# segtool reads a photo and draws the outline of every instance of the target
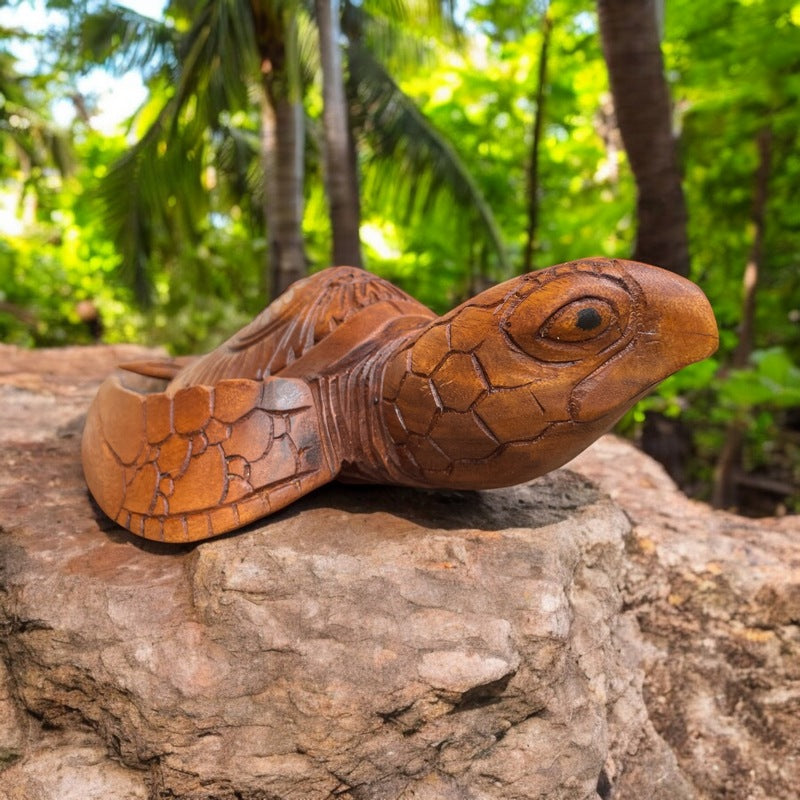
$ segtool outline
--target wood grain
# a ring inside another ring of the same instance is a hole
[[[691,282],[658,268],[622,260],[586,259],[531,273],[494,287],[439,317],[394,286],[362,270],[336,266],[297,283],[240,332],[203,358],[136,363],[111,375],[100,388],[89,412],[81,446],[87,486],[104,512],[134,534],[172,542],[196,541],[230,531],[275,511],[334,478],[421,487],[470,489],[506,486],[527,481],[564,464],[612,426],[639,398],[671,373],[714,352],[718,341],[714,315],[704,294]]]

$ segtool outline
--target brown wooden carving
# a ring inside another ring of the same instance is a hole
[[[173,542],[200,540],[229,531],[276,511],[332,479],[442,488],[492,488],[524,482],[564,464],[608,429],[655,384],[677,370],[712,354],[719,343],[713,313],[703,293],[691,282],[663,270],[629,261],[593,259],[568,263],[519,277],[490,289],[440,317],[392,285],[360,269],[333,267],[295,284],[241,331],[205,357],[125,365],[102,384],[89,412],[82,442],[83,465],[89,490],[105,513],[138,536]]]

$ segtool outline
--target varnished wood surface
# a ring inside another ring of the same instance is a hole
[[[81,453],[88,487],[103,511],[129,530],[144,537],[175,542],[195,541],[230,531],[277,510],[332,479],[444,488],[491,488],[524,482],[564,464],[608,429],[656,383],[676,371],[715,352],[718,339],[713,313],[701,290],[684,279],[657,268],[622,260],[586,259],[531,273],[490,289],[440,317],[394,286],[364,271],[346,267],[329,268],[294,285],[240,332],[205,357],[128,365],[105,380],[89,410]]]

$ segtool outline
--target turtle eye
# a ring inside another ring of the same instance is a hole
[[[537,360],[551,363],[579,362],[622,347],[636,332],[634,309],[637,295],[628,285],[610,276],[579,271],[565,272],[563,274],[526,288],[528,292],[501,317],[500,324],[505,334],[518,349]]]
[[[559,342],[584,342],[595,338],[603,334],[613,325],[618,322],[618,316],[613,307],[606,301],[595,297],[585,297],[567,304],[552,314],[542,325],[540,331],[540,337]]]

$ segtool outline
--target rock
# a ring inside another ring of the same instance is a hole
[[[648,459],[611,437],[603,440],[574,465],[617,498],[632,520],[583,476],[563,469],[524,487],[488,492],[426,492],[380,487],[330,486],[245,531],[195,546],[166,546],[135,539],[106,519],[88,499],[78,462],[82,417],[101,377],[121,358],[148,358],[136,349],[93,348],[27,352],[0,346],[0,399],[7,414],[0,460],[0,648],[9,678],[0,682],[0,770],[0,796],[220,799],[481,800],[493,798],[788,798],[797,729],[797,584],[786,522],[750,523],[687,503]],[[729,696],[712,680],[714,668],[734,689]]]
[[[658,465],[621,440],[607,437],[567,465],[596,482],[624,508],[634,525],[627,543],[624,576],[624,613],[640,631],[645,677],[643,688],[651,721],[673,750],[683,773],[691,778],[697,797],[757,800],[789,800],[797,797],[800,774],[800,517],[753,520],[714,510],[684,497]],[[627,796],[642,797],[633,789]]]
[[[91,735],[72,732],[68,734],[46,735],[23,758],[0,775],[0,789],[5,800],[121,800],[148,800],[149,793],[141,774],[123,767],[108,758],[107,748]]]
[[[15,701],[11,679],[4,662],[0,661],[0,769],[13,763],[20,758],[25,748],[26,739],[25,718]]]

